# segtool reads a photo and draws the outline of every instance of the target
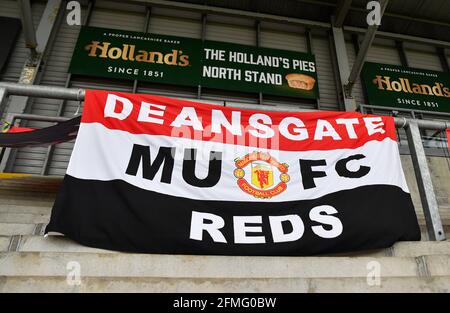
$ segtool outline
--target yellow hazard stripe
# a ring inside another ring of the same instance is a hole
[[[0,179],[11,179],[16,178],[27,177],[32,176],[32,174],[16,173],[0,173]]]

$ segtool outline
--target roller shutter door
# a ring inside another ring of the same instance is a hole
[[[267,48],[287,50],[299,52],[307,52],[307,42],[305,34],[305,29],[300,27],[290,27],[286,25],[277,24],[271,23],[261,23],[260,40],[260,46]]]
[[[447,54],[447,62],[449,65],[450,67],[450,54]]]
[[[395,42],[390,40],[379,39],[375,39],[372,45],[369,49],[366,60],[367,62],[381,63],[397,65],[401,65],[400,57],[396,47],[395,46]]]
[[[317,72],[319,85],[320,95],[320,108],[323,110],[339,110],[338,100],[336,90],[336,82],[334,78],[332,61],[330,51],[329,40],[326,34],[318,35],[314,34],[312,42],[313,48],[313,52],[315,55],[317,66]]]
[[[201,31],[202,25],[200,13],[192,12],[186,12],[178,10],[165,9],[161,8],[152,8],[151,13],[148,31],[151,33],[191,38],[201,39]]]
[[[226,17],[213,15],[208,15],[207,21],[206,34],[206,40],[210,40],[228,42],[247,45],[256,45],[256,34],[254,25],[254,21],[250,21],[246,19],[230,17]]]
[[[361,83],[361,79],[357,79],[353,87],[352,92],[352,96],[354,97],[357,104],[363,104],[365,103],[362,84]],[[354,46],[352,42],[347,41],[346,44],[346,48],[348,59],[350,69],[352,68],[356,57],[356,52]]]
[[[436,52],[436,48],[432,46],[427,46],[409,43],[404,46],[406,56],[410,67],[425,69],[439,71],[443,70],[440,62],[439,57]]]
[[[130,12],[126,12],[121,10],[115,10],[100,8],[94,8],[89,25],[91,26],[98,27],[111,28],[123,30],[136,31],[142,31],[145,24],[145,10],[141,13]]]

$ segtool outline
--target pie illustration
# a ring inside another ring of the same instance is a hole
[[[307,75],[294,73],[290,73],[292,74],[287,74],[285,78],[288,82],[289,87],[297,89],[308,90],[312,90],[314,87],[316,80],[312,77]]]

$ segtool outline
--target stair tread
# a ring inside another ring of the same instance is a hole
[[[206,280],[202,278],[180,278],[116,277],[91,277],[82,275],[79,285],[71,285],[67,283],[66,277],[20,276],[12,276],[0,278],[0,293],[23,292],[106,292],[126,292],[130,293],[145,292],[177,292],[222,293],[226,292],[233,293],[279,293],[322,292],[432,292],[446,293],[450,292],[450,277],[434,277],[430,278],[412,277],[386,277],[380,280],[380,285],[369,285],[366,278],[288,278],[266,279],[232,278],[210,278]]]
[[[26,235],[33,235],[37,225],[33,223],[0,223],[0,236],[5,236]]]
[[[50,212],[46,213],[47,214],[37,213],[22,213],[0,212],[0,221],[3,223],[12,223],[33,224],[37,224],[48,223],[50,218]]]
[[[450,255],[431,255],[418,258],[412,257],[369,257],[365,256],[357,257],[261,257],[178,255],[115,253],[57,252],[1,252],[0,257],[0,276],[65,276],[67,272],[67,264],[74,261],[78,262],[85,276],[102,277],[185,277],[224,278],[293,278],[297,277],[310,278],[357,277],[367,277],[367,266],[369,262],[376,261],[380,264],[382,277],[412,277],[423,275],[423,268],[426,268],[426,276],[450,276]],[[420,264],[426,262],[425,266]]]
[[[116,252],[108,250],[92,248],[81,245],[63,236],[49,236],[47,237],[41,236],[26,235],[21,237],[17,250],[24,252],[79,252],[102,253],[116,253]],[[414,242],[398,242],[390,248],[367,251],[362,251],[340,254],[336,254],[336,256],[406,256],[415,256],[435,254],[450,254],[450,241],[435,242],[426,242],[422,241]],[[0,237],[4,241],[9,240],[10,237],[4,236],[5,237]]]
[[[5,236],[1,236],[0,239],[0,251],[7,251],[7,250],[9,246],[10,241],[10,237]]]

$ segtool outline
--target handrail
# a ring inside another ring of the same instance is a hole
[[[46,116],[31,114],[11,114],[10,116],[12,119],[12,124],[14,124],[15,120],[19,119],[22,120],[34,121],[49,122],[63,122],[68,120],[71,118],[66,117],[50,116]]]
[[[402,112],[409,113],[413,112],[415,113],[426,114],[445,117],[450,118],[450,113],[442,112],[435,112],[417,109],[410,109],[397,107],[383,106],[375,105],[363,104],[359,104],[357,110],[363,113],[368,109],[373,109],[377,110]]]
[[[35,85],[31,85],[15,83],[4,82],[0,82],[0,87],[5,89],[7,95],[12,95],[27,96],[47,98],[56,99],[63,99],[70,100],[83,101],[85,96],[85,90],[81,89],[59,87],[53,86]]]
[[[51,86],[37,85],[29,85],[16,83],[0,82],[0,89],[2,88],[6,90],[6,95],[15,95],[47,98],[60,99],[83,101],[85,96],[85,89],[69,88]],[[445,130],[446,128],[450,128],[450,122],[440,121],[420,120],[404,118],[405,117],[394,117],[396,128],[406,128],[409,124],[412,121],[416,122],[419,128],[437,130]]]

